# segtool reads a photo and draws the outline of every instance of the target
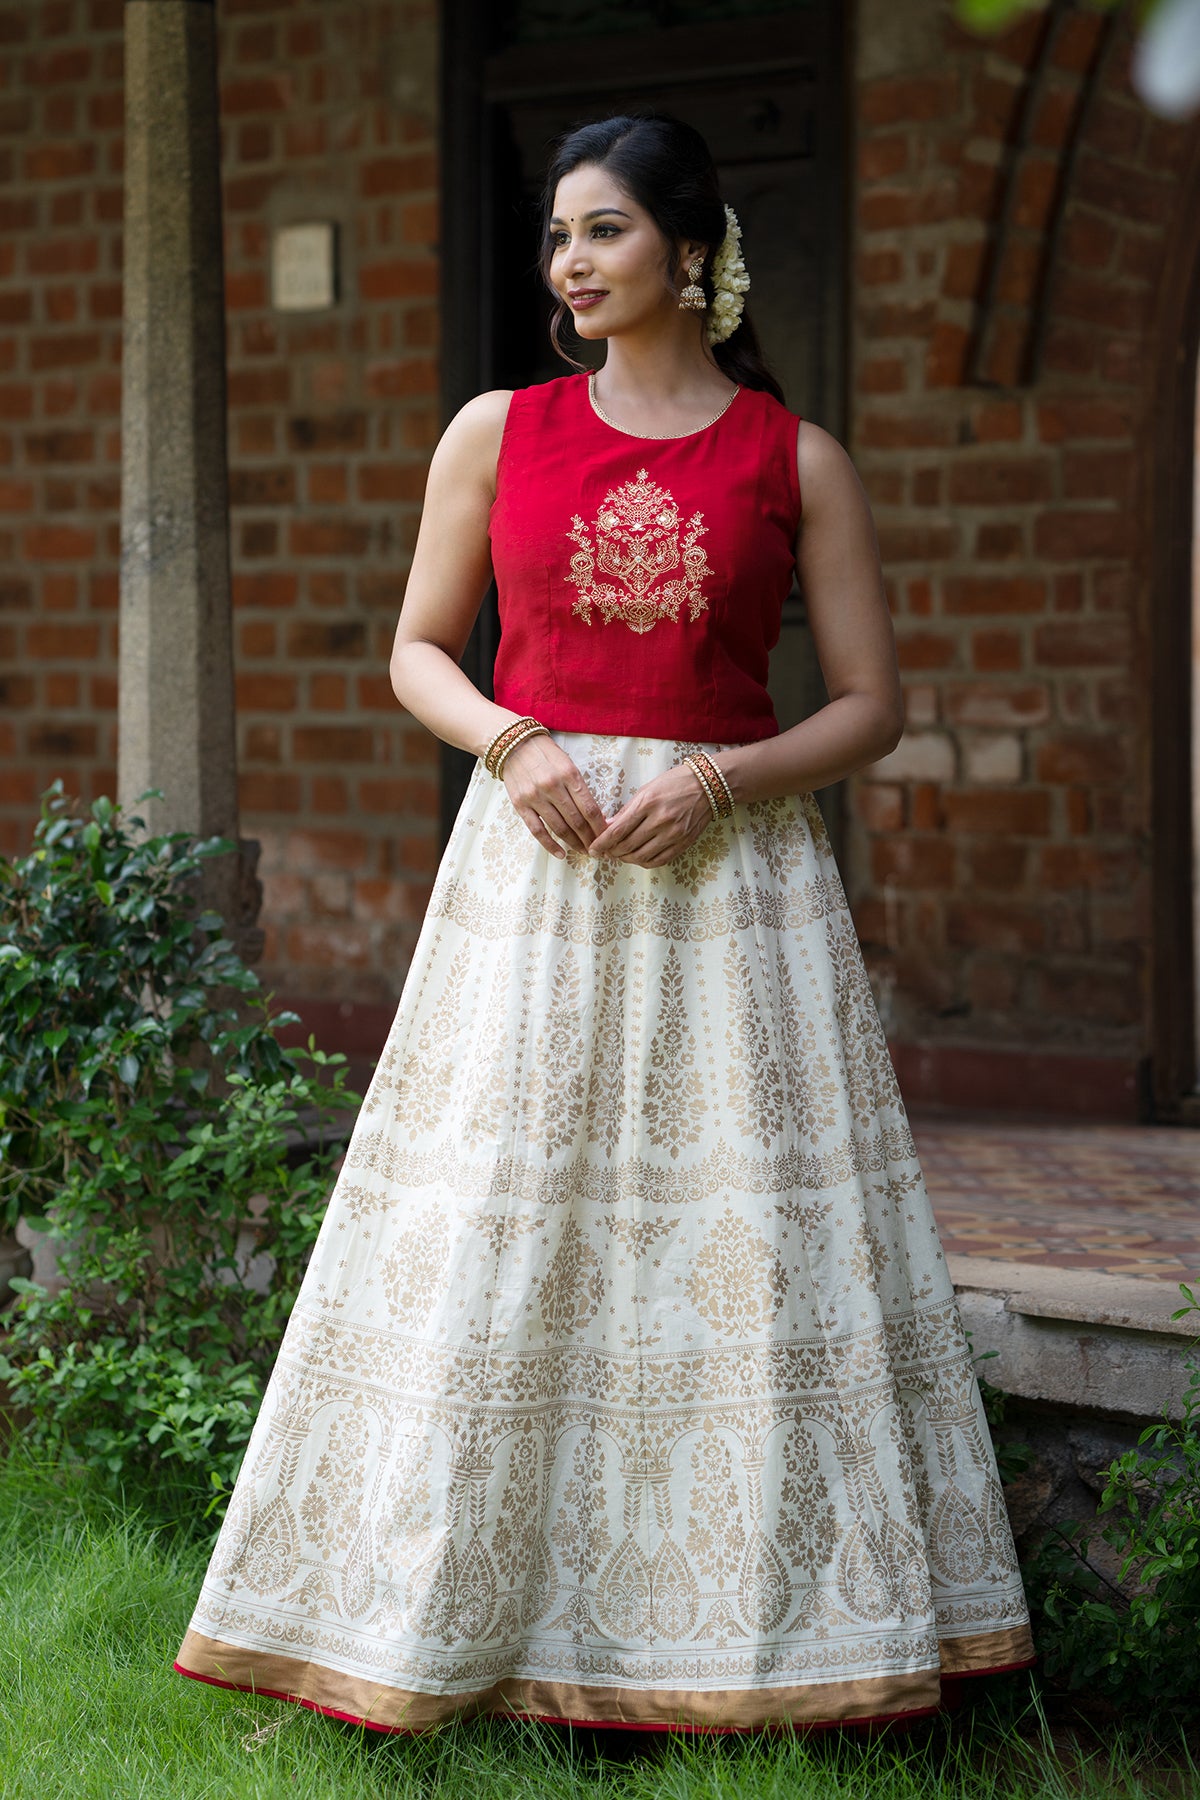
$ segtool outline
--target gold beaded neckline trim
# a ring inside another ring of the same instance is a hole
[[[679,434],[653,433],[634,433],[621,426],[604,412],[597,399],[594,386],[595,372],[589,372],[587,386],[589,399],[593,412],[606,424],[624,435],[640,439],[653,439],[659,441],[672,441],[693,436],[708,429],[724,415],[742,390],[737,385],[722,407],[701,425],[690,432]]]

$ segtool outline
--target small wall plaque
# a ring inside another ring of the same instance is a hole
[[[281,227],[275,231],[272,246],[272,303],[275,309],[286,311],[307,311],[327,309],[334,305],[337,297],[336,226],[331,222],[312,222]]]

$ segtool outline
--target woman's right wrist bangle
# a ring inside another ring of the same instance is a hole
[[[695,776],[708,802],[714,821],[731,816],[733,809],[731,796],[728,788],[707,756],[702,752],[698,752],[683,759]]]
[[[505,760],[518,744],[534,736],[547,734],[547,728],[534,718],[526,717],[510,724],[497,733],[486,747],[482,760],[487,771],[495,778],[500,778]]]

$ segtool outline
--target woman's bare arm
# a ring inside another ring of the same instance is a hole
[[[821,788],[875,762],[895,748],[903,729],[903,703],[892,624],[884,589],[873,519],[858,476],[842,446],[820,428],[804,422],[799,430],[798,459],[803,509],[796,561],[816,651],[829,697],[828,704],[794,727],[760,743],[720,752],[719,762],[737,800],[756,800]]]
[[[432,458],[418,538],[390,660],[392,686],[402,705],[441,739],[480,756],[494,737],[520,715],[487,699],[458,666],[492,575],[488,525],[495,495],[498,454],[511,394],[498,390],[481,395],[466,405],[449,425]],[[519,744],[505,761],[503,779],[515,807],[536,840],[555,856],[562,857],[560,842],[585,852],[606,823],[603,813],[572,760],[546,735]]]

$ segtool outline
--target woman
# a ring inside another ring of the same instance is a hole
[[[545,274],[581,337],[607,344],[601,371],[473,400],[438,445],[391,668],[399,700],[443,739],[481,755],[446,852],[394,1028],[359,1118],[178,1667],[203,1679],[280,1694],[381,1729],[419,1729],[460,1712],[500,1712],[605,1725],[731,1729],[915,1716],[938,1707],[941,1677],[1015,1666],[1031,1657],[1024,1600],[980,1401],[908,1127],[814,790],[890,751],[902,730],[899,679],[869,512],[851,465],[831,437],[786,412],[741,307],[746,275],[704,141],[676,120],[616,118],[577,130],[560,145],[547,188]],[[830,703],[780,734],[764,682],[793,566],[799,570]],[[493,703],[457,667],[493,569],[503,618]]]

